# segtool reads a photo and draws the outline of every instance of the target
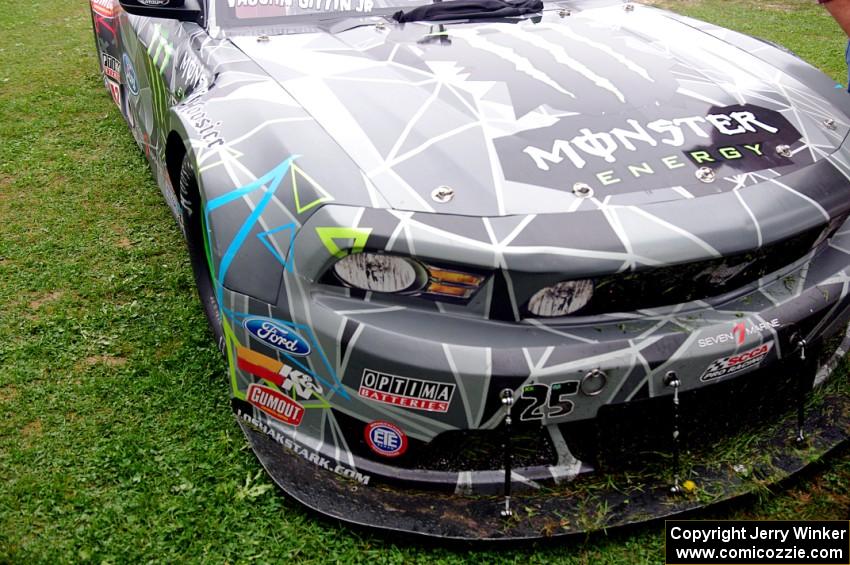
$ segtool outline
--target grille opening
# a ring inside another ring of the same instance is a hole
[[[504,429],[502,425],[492,430],[462,430],[445,432],[439,435],[422,450],[419,455],[410,465],[415,468],[442,471],[452,471],[499,470],[504,468],[502,441]],[[554,465],[557,461],[557,456],[552,446],[547,430],[536,423],[531,425],[512,425],[511,443],[512,447],[512,466],[516,468]]]
[[[588,304],[572,315],[584,316],[615,312],[631,312],[636,310],[685,303],[719,296],[747,285],[800,259],[813,249],[824,230],[824,226],[818,226],[795,236],[749,252],[708,260],[660,267],[599,277],[595,279],[593,295]],[[527,310],[527,303],[524,311],[527,316],[536,317]]]
[[[809,348],[805,366],[787,360],[782,367],[770,367],[691,391],[680,393],[680,448],[684,451],[698,452],[715,444],[723,439],[736,438],[746,441],[748,433],[777,421],[782,417],[795,411],[801,382],[807,391],[811,388],[816,367],[829,359],[844,338],[841,331]],[[648,466],[668,464],[672,448],[672,396],[666,396],[601,407],[597,419],[560,425],[561,430],[574,456],[601,469],[630,469],[639,470]]]

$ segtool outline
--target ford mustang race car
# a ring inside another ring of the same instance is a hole
[[[446,538],[513,539],[563,534],[650,519],[734,496],[789,475],[842,442],[850,429],[846,379],[838,368],[846,350],[850,314],[850,145],[850,99],[831,80],[787,51],[760,40],[647,6],[614,0],[453,0],[421,6],[422,0],[91,0],[91,13],[104,82],[143,152],[185,236],[203,307],[227,363],[233,410],[260,462],[286,494],[325,515],[378,528]],[[718,448],[741,433],[750,438],[741,449]]]

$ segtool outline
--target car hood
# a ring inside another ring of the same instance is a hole
[[[232,37],[232,41],[282,86],[307,111],[358,166],[392,209],[478,216],[572,212],[612,205],[629,205],[686,200],[694,210],[704,198],[778,181],[832,155],[847,133],[844,115],[810,88],[755,55],[650,7],[636,6],[628,11],[619,4],[569,12],[547,9],[541,17],[512,22],[485,22],[436,25],[426,22],[402,25],[375,18],[367,25],[275,35],[261,41],[255,36]],[[298,152],[322,151],[322,147],[305,147]]]

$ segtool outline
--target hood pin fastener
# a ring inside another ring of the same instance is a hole
[[[592,188],[587,184],[582,182],[578,182],[573,185],[572,190],[574,195],[580,198],[589,198],[593,196],[594,192]]]
[[[809,392],[804,378],[799,378],[797,383],[798,387],[797,396],[797,433],[795,438],[796,444],[803,444],[806,440],[804,432],[805,414],[805,403]],[[799,353],[800,375],[805,375],[806,355],[806,347],[808,344],[806,340],[802,338],[798,338],[795,343]]]
[[[704,183],[713,183],[716,179],[716,174],[714,170],[708,167],[700,167],[695,173],[698,180]]]
[[[513,514],[511,507],[511,482],[512,476],[511,429],[512,425],[511,410],[514,401],[512,389],[503,389],[500,393],[500,397],[501,403],[505,410],[503,445],[504,467],[504,507],[500,512],[501,518],[510,518]]]
[[[571,14],[570,10],[565,9],[561,9],[558,13],[559,17],[564,18],[570,16]]]
[[[456,192],[450,186],[442,185],[435,189],[431,194],[432,199],[437,202],[442,203],[446,203],[452,200]]]
[[[680,450],[679,439],[680,435],[679,426],[679,412],[680,408],[679,393],[679,389],[681,382],[675,371],[668,371],[665,376],[663,383],[665,386],[673,389],[672,407],[672,428],[673,450],[673,473],[674,477],[670,492],[676,494],[682,491],[680,483]]]
[[[386,25],[385,22],[381,21],[380,21],[375,24],[375,29],[378,31],[382,31],[386,29]]]
[[[790,158],[792,155],[792,151],[790,145],[778,145],[776,148],[776,153],[780,156],[786,158]]]
[[[836,123],[834,119],[828,118],[823,121],[823,125],[828,129],[833,131],[837,129],[837,127]]]
[[[257,36],[257,42],[262,43],[271,41],[268,35],[261,35]]]
[[[630,2],[626,2],[624,5],[624,9],[626,12],[630,12],[634,11],[634,4]]]

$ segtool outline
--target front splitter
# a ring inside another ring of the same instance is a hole
[[[554,487],[513,495],[513,516],[503,519],[504,498],[496,496],[468,496],[374,484],[363,485],[337,475],[277,443],[274,439],[240,420],[240,426],[264,468],[286,494],[316,512],[351,524],[416,536],[457,540],[525,540],[574,534],[645,522],[676,515],[745,495],[792,476],[838,447],[850,437],[850,386],[846,375],[842,374],[814,393],[806,414],[804,429],[806,441],[797,443],[796,417],[792,413],[771,424],[750,432],[744,449],[731,450],[721,444],[696,451],[684,459],[682,475],[688,486],[677,493],[671,492],[672,470],[662,465],[635,472],[597,472]]]

